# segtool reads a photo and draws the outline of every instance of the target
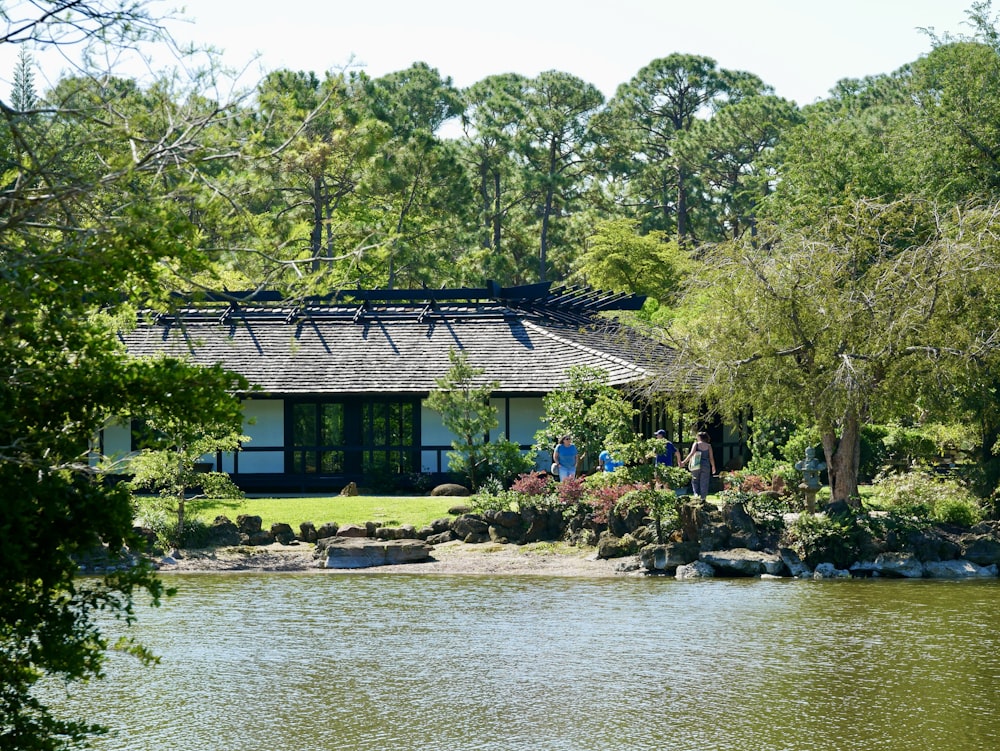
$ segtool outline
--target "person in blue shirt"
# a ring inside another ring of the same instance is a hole
[[[618,467],[622,466],[623,462],[614,460],[610,452],[606,449],[599,454],[598,460],[601,470],[605,472],[613,472]]]
[[[554,463],[557,464],[559,480],[561,482],[576,475],[579,458],[578,449],[572,442],[572,435],[566,434],[562,438],[559,444],[554,447],[552,458]]]
[[[654,433],[654,438],[666,439],[666,446],[663,454],[657,454],[655,458],[655,464],[662,464],[668,466],[679,466],[679,453],[673,443],[667,439],[666,430],[660,429]]]

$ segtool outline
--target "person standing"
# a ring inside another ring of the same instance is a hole
[[[655,464],[659,465],[674,466],[678,466],[679,453],[673,443],[667,437],[667,432],[663,429],[659,429],[654,434],[654,438],[666,440],[666,445],[664,453],[655,455]]]
[[[692,487],[694,495],[698,495],[704,502],[707,498],[712,475],[716,474],[716,467],[713,450],[709,440],[709,435],[705,432],[698,432],[696,438],[688,454],[683,461],[688,467],[692,475]]]
[[[562,482],[571,477],[575,477],[579,459],[578,448],[573,444],[571,435],[566,434],[554,448],[552,457],[555,464],[557,464],[558,470],[559,481]]]
[[[622,466],[622,462],[615,460],[609,450],[606,449],[601,451],[598,458],[598,464],[602,472],[613,472],[618,467]]]

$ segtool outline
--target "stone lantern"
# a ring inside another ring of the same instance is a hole
[[[803,474],[803,482],[798,486],[805,493],[806,510],[810,513],[816,513],[816,495],[821,486],[819,479],[820,474],[827,466],[825,462],[816,461],[815,450],[811,447],[806,447],[805,459],[795,463],[794,468]]]

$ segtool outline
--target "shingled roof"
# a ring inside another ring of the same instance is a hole
[[[557,288],[546,284],[511,288],[491,286],[481,290],[360,291],[290,304],[276,296],[225,296],[226,301],[211,300],[164,315],[143,318],[138,327],[120,336],[131,354],[138,356],[165,354],[186,357],[197,364],[218,364],[240,373],[267,394],[427,393],[437,388],[436,380],[447,374],[450,350],[465,351],[472,366],[484,369],[483,382],[498,380],[498,393],[544,394],[567,383],[569,367],[582,364],[606,371],[611,385],[622,386],[646,381],[673,364],[674,350],[644,340],[639,344],[628,330],[597,316],[607,310],[638,309],[644,298],[627,295],[609,295],[585,289]]]

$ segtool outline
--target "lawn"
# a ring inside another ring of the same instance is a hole
[[[268,529],[273,523],[286,522],[296,531],[301,523],[308,521],[318,526],[329,521],[339,525],[360,524],[371,521],[383,526],[396,526],[411,524],[419,528],[438,518],[447,517],[449,508],[463,503],[465,499],[450,497],[410,496],[336,496],[317,497],[287,497],[247,498],[242,501],[199,501],[188,504],[189,513],[210,523],[219,515],[224,515],[234,522],[240,514],[261,516],[263,529]]]

